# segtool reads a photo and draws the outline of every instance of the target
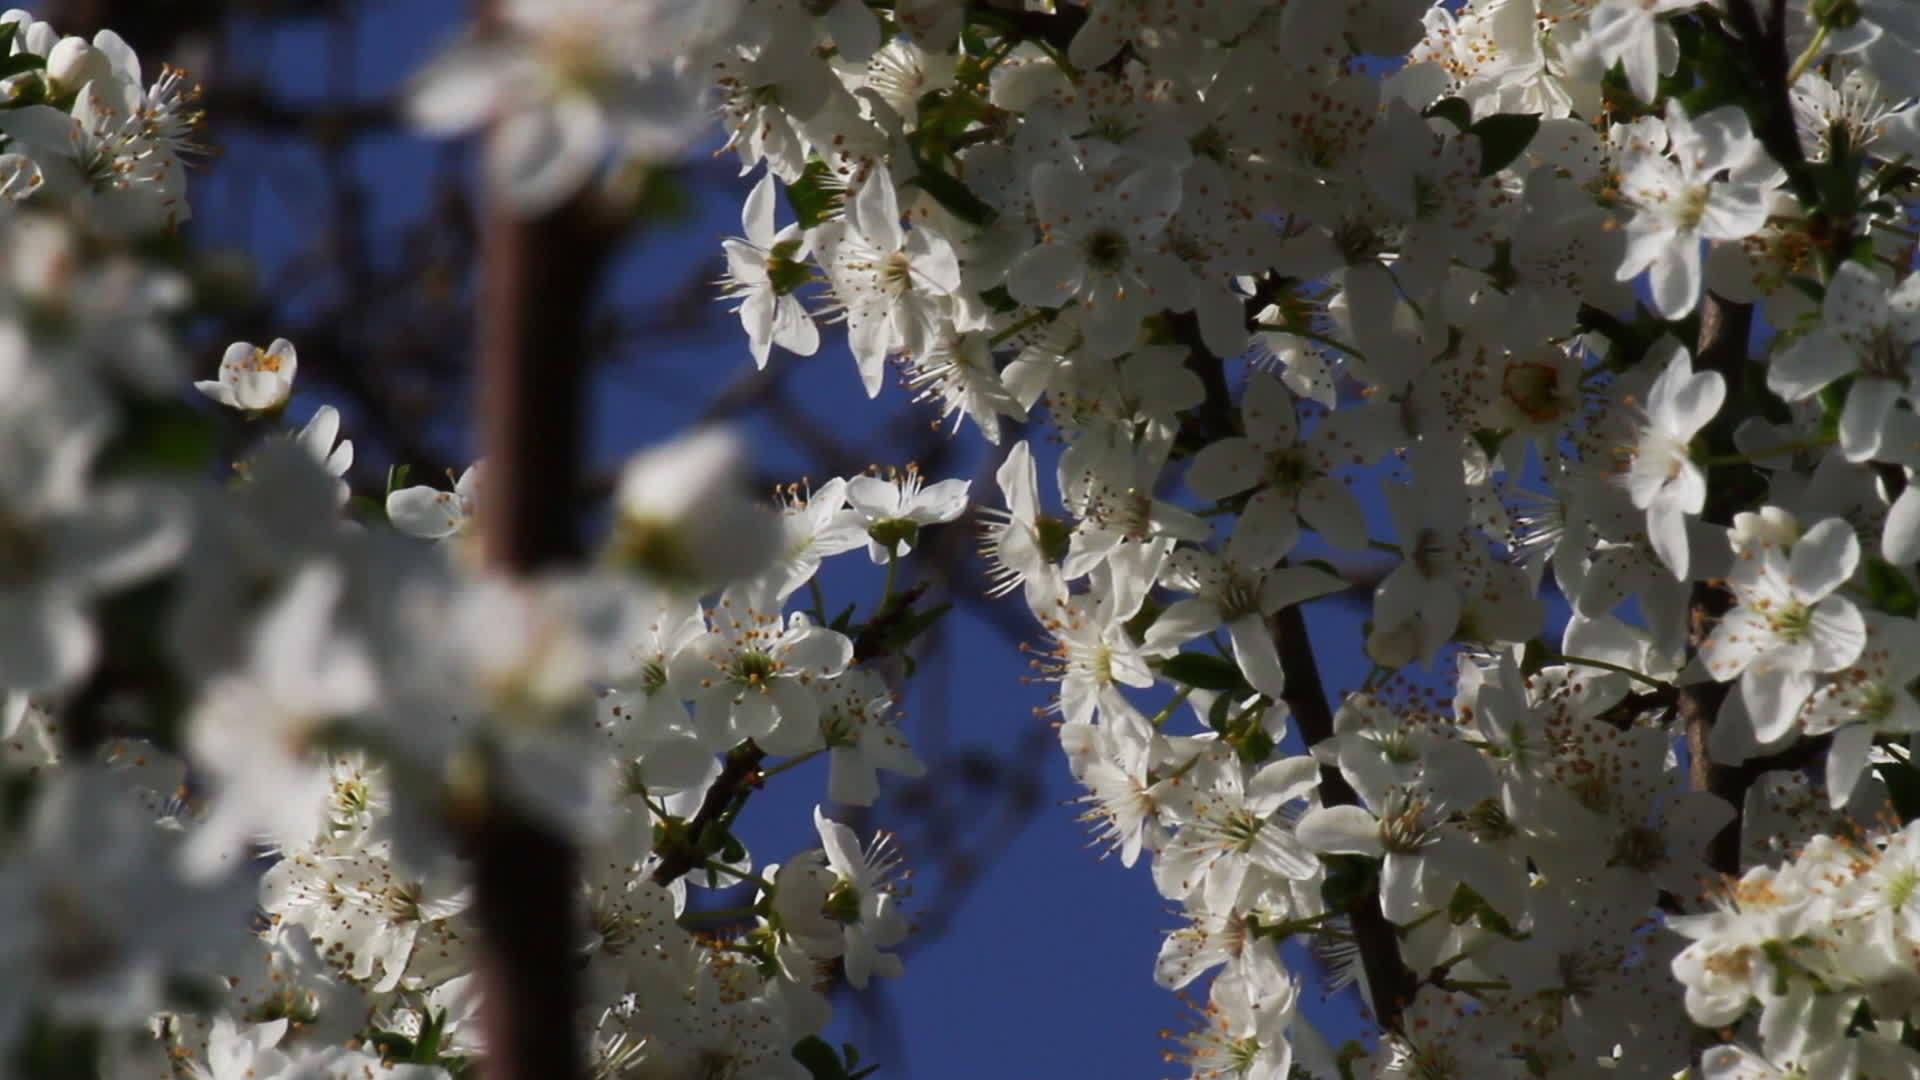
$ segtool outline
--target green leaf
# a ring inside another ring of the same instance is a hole
[[[15,1038],[9,1075],[36,1080],[91,1080],[104,1074],[102,1067],[102,1037],[98,1026],[82,1021],[62,1022],[41,1011],[33,1014]]]
[[[1209,654],[1183,652],[1167,659],[1159,668],[1159,673],[1168,679],[1201,689],[1217,691],[1230,691],[1242,686],[1241,674],[1236,666],[1223,658]]]
[[[413,1063],[416,1059],[417,1044],[402,1032],[383,1029],[375,1029],[366,1037],[380,1053],[383,1059],[401,1063]]]
[[[1866,561],[1866,580],[1876,609],[1891,615],[1911,618],[1920,612],[1920,597],[1906,577],[1893,565],[1878,557],[1870,556]]]
[[[1465,100],[1455,96],[1441,99],[1423,111],[1422,116],[1426,118],[1439,118],[1448,121],[1459,131],[1464,132],[1468,131],[1472,125],[1470,104]]]
[[[390,495],[394,492],[406,486],[406,482],[411,469],[411,465],[403,464],[390,465],[387,476],[385,492]]]
[[[1122,625],[1130,640],[1137,645],[1144,643],[1146,635],[1153,624],[1165,610],[1164,606],[1149,595],[1141,604],[1137,613]],[[1043,519],[1039,524],[1043,537],[1048,529]]]
[[[1230,713],[1232,702],[1232,696],[1225,694],[1220,694],[1214,701],[1209,709],[1207,720],[1209,727],[1214,731],[1224,733],[1230,721]]]
[[[980,299],[994,312],[1003,314],[1017,310],[1020,306],[1018,302],[1013,299],[1005,286],[1002,284],[983,291],[979,295]]]
[[[101,655],[112,658],[117,671],[127,673],[124,684],[117,688],[115,709],[126,708],[126,716],[144,721],[139,732],[163,748],[176,749],[180,744],[178,726],[185,721],[191,694],[173,659],[171,615],[179,601],[179,575],[169,574],[100,597],[94,605],[94,619],[102,641]]]
[[[1494,114],[1484,118],[1466,130],[1480,139],[1482,153],[1480,167],[1480,176],[1492,176],[1516,160],[1529,144],[1540,126],[1540,114]]]
[[[440,1057],[445,1025],[448,1018],[448,1011],[442,1010],[428,1010],[416,1044],[416,1056],[414,1060],[419,1063],[433,1063]]]
[[[975,94],[951,89],[939,89],[921,95],[916,112],[916,137],[923,145],[938,146],[950,143],[984,118],[991,108],[988,102]]]
[[[652,222],[681,222],[688,219],[697,203],[684,177],[677,170],[656,170],[648,173],[632,211],[642,220]]]
[[[1517,934],[1510,922],[1476,892],[1464,884],[1458,884],[1449,900],[1447,911],[1449,921],[1457,927],[1477,918],[1481,926],[1507,937],[1513,937]]]
[[[1873,768],[1889,790],[1889,797],[1903,824],[1920,819],[1920,771],[1912,763],[1887,760],[1874,763]]]
[[[830,1044],[816,1036],[809,1036],[795,1044],[792,1053],[793,1058],[804,1066],[815,1080],[851,1080],[845,1066]]]
[[[384,502],[367,495],[355,495],[350,498],[349,503],[350,508],[368,521],[379,522],[386,520],[385,507]]]
[[[0,78],[7,78],[34,70],[44,70],[46,58],[30,52],[22,52],[0,57]]]
[[[829,623],[829,628],[841,633],[847,633],[851,625],[856,605],[851,603]]]
[[[842,193],[836,180],[831,187],[828,183],[834,174],[823,160],[816,159],[809,162],[798,179],[786,187],[787,197],[795,212],[798,223],[804,229],[811,229],[828,219],[841,201]]]
[[[901,186],[918,186],[954,216],[972,225],[983,227],[992,223],[998,215],[998,211],[975,194],[956,178],[924,161],[915,159],[920,171]]]
[[[1792,286],[1809,298],[1817,307],[1824,304],[1826,288],[1821,282],[1812,277],[1804,275],[1790,275],[1785,278],[1787,284]]]
[[[101,473],[109,475],[144,469],[199,471],[205,469],[213,457],[216,444],[216,425],[195,409],[180,402],[130,401],[123,403],[121,429],[103,451],[97,466]]]
[[[1528,641],[1525,645],[1520,663],[1521,674],[1530,676],[1536,674],[1549,664],[1551,653],[1545,642],[1537,637]]]

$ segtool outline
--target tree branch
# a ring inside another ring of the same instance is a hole
[[[1712,727],[1730,688],[1725,682],[1705,681],[1680,687],[1676,709],[1683,726],[1689,754],[1689,788],[1711,792],[1729,801],[1735,815],[1709,843],[1707,862],[1721,873],[1738,874],[1741,815],[1746,790],[1757,773],[1713,763],[1709,747]],[[1752,328],[1752,305],[1731,303],[1709,292],[1701,300],[1699,337],[1696,344],[1696,371],[1716,371],[1726,380],[1728,401],[1740,401],[1744,384],[1747,342]],[[1689,608],[1689,650],[1696,653],[1734,600],[1725,587],[1698,581],[1692,587]],[[1733,509],[1744,502],[1744,483],[1732,471],[1738,467],[1721,466],[1709,472],[1709,497],[1702,517],[1709,521],[1730,521]],[[1708,428],[1707,439],[1731,449],[1730,425],[1717,421]]]
[[[1353,898],[1346,911],[1371,997],[1369,1004],[1377,1023],[1386,1031],[1399,1031],[1402,1012],[1418,988],[1418,980],[1401,958],[1396,929],[1383,915],[1376,890],[1368,890]],[[1302,607],[1294,604],[1273,617],[1272,626],[1285,678],[1284,702],[1289,706],[1304,741],[1309,748],[1333,736],[1333,717],[1313,654]],[[1327,805],[1362,805],[1361,799],[1336,766],[1322,764],[1320,790]]]
[[[478,413],[490,471],[480,511],[486,560],[496,569],[523,576],[577,562],[582,550],[574,498],[580,483],[586,412],[588,310],[621,231],[600,218],[593,203],[581,196],[545,217],[529,220],[492,194],[483,219],[479,325],[481,389]],[[576,1034],[581,996],[576,967],[578,854],[566,839],[507,804],[496,792],[467,836],[474,863],[476,915],[482,942],[477,968],[482,980],[489,1080],[581,1077],[586,1073]]]

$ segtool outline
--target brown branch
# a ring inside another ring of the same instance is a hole
[[[580,482],[587,414],[587,317],[601,277],[620,235],[584,196],[541,218],[529,220],[493,196],[483,217],[479,322],[480,426],[490,472],[480,511],[486,560],[497,570],[524,576],[577,562],[582,552],[574,496]],[[582,1077],[586,1072],[576,1032],[581,996],[575,965],[578,854],[567,840],[495,796],[469,832],[475,879],[474,913],[482,936],[477,969],[482,980],[489,1080]]]
[[[720,774],[708,788],[697,811],[678,831],[680,835],[665,846],[651,877],[656,884],[665,886],[696,868],[720,847],[715,829],[726,824],[738,811],[739,806],[761,784],[760,767],[766,755],[752,740],[746,740],[728,752]]]
[[[1808,228],[1825,269],[1830,270],[1845,259],[1852,242],[1855,223],[1850,220],[1835,220],[1825,210],[1819,182],[1801,144],[1787,77],[1791,63],[1786,35],[1787,8],[1784,0],[1768,0],[1768,14],[1764,22],[1753,0],[1728,0],[1726,18],[1733,28],[1732,50],[1749,90],[1744,102],[1756,137],[1770,156],[1787,173],[1788,185],[1799,202],[1811,212]]]
[[[1689,788],[1710,792],[1727,800],[1736,814],[1709,843],[1707,862],[1721,873],[1738,873],[1740,828],[1745,792],[1758,773],[1713,763],[1710,751],[1711,729],[1731,687],[1724,683],[1709,681],[1685,685],[1678,690],[1677,712],[1684,729],[1689,756]],[[1709,292],[1702,298],[1695,370],[1717,372],[1726,380],[1728,401],[1739,401],[1744,385],[1747,344],[1753,320],[1752,305],[1731,303]],[[1698,581],[1692,587],[1689,608],[1689,649],[1695,653],[1732,605],[1732,596],[1724,586]],[[1732,513],[1744,500],[1744,485],[1731,467],[1719,467],[1709,472],[1709,498],[1703,516],[1708,521],[1730,521]],[[1710,425],[1707,438],[1731,450],[1730,418],[1723,416]]]
[[[1384,1031],[1399,1031],[1403,1011],[1418,989],[1418,980],[1401,957],[1396,929],[1381,912],[1377,890],[1367,890],[1354,897],[1346,910],[1371,998],[1369,1004],[1375,1019]],[[1305,744],[1310,748],[1333,736],[1333,717],[1313,653],[1302,607],[1294,604],[1272,618],[1272,627],[1285,677],[1283,699],[1292,712]],[[1336,766],[1322,764],[1320,789],[1326,805],[1363,805],[1361,799]]]
[[[1401,958],[1397,931],[1381,911],[1377,887],[1359,892],[1345,910],[1365,974],[1374,1018],[1384,1031],[1398,1031],[1403,1010],[1416,993],[1420,981]],[[1313,652],[1302,608],[1296,604],[1274,615],[1270,621],[1285,679],[1282,699],[1292,712],[1306,746],[1310,748],[1333,736],[1333,716]],[[1200,376],[1208,394],[1182,433],[1183,441],[1192,440],[1201,446],[1236,433],[1239,426],[1221,361],[1201,342],[1197,320],[1189,313],[1168,316],[1166,325],[1188,349],[1187,366]],[[1326,805],[1364,805],[1362,800],[1337,767],[1322,764],[1320,790]],[[1281,284],[1270,279],[1244,307],[1250,330],[1259,311],[1272,301],[1270,290]]]

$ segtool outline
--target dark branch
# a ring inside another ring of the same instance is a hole
[[[1377,890],[1367,890],[1354,897],[1346,911],[1371,996],[1369,1004],[1377,1022],[1385,1032],[1399,1030],[1402,1012],[1417,991],[1419,981],[1401,958],[1396,930],[1381,911]],[[1302,607],[1294,605],[1273,616],[1273,629],[1285,678],[1284,700],[1291,711],[1305,743],[1309,748],[1333,736],[1333,717],[1313,653]],[[1320,789],[1325,805],[1364,805],[1361,799],[1336,766],[1322,764]]]

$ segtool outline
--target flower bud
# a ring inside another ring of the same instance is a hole
[[[60,40],[49,53],[46,66],[46,74],[56,94],[76,93],[90,82],[105,82],[113,77],[114,69],[108,56],[80,37],[68,36]]]

